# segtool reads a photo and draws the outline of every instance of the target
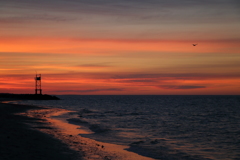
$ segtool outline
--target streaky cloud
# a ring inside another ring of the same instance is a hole
[[[54,22],[65,22],[70,20],[72,19],[62,17],[60,16],[55,16],[47,14],[34,14],[36,15],[32,14],[34,15],[18,15],[11,17],[1,17],[0,15],[0,23],[4,25],[5,24],[14,24],[18,23],[22,24],[31,23],[36,23],[36,22],[41,24],[43,22],[41,21]]]
[[[131,79],[129,80],[120,80],[117,82],[126,83],[139,83],[144,82],[142,83],[147,83],[158,82],[156,80],[152,79]]]
[[[94,89],[80,90],[56,90],[53,92],[59,92],[63,93],[65,92],[69,92],[72,93],[70,92],[77,93],[85,93],[98,92],[113,91],[123,91],[126,89],[120,88],[109,88],[105,89]]]
[[[0,1],[0,5],[4,6],[8,8],[14,7],[16,9],[25,9],[25,10],[30,8],[39,12],[49,12],[53,14],[51,15],[40,16],[39,14],[36,18],[41,19],[57,21],[65,19],[51,17],[55,14],[54,13],[78,14],[78,18],[82,16],[83,20],[87,23],[91,21],[84,19],[84,16],[88,15],[95,19],[96,16],[103,17],[108,17],[109,21],[130,23],[131,24],[147,24],[149,23],[154,24],[158,24],[163,22],[168,23],[182,22],[193,23],[203,23],[222,22],[220,17],[217,15],[221,15],[225,17],[235,16],[235,21],[237,21],[239,16],[235,13],[240,11],[234,10],[235,6],[239,4],[238,2],[234,1],[231,3],[225,0],[213,0],[209,1],[205,0],[198,1],[180,0],[170,0],[166,1],[162,0],[147,0],[149,1],[143,0],[130,1],[124,0],[117,0],[113,1],[109,0],[94,0],[88,1],[86,0],[82,1],[70,0],[66,1],[62,0],[43,0],[39,1],[21,0],[22,1],[14,0],[9,0],[5,2]],[[188,12],[192,12],[192,14],[188,14]],[[35,17],[27,17],[32,19]]]
[[[160,74],[162,73],[156,74],[149,74],[145,73],[139,74],[130,74],[124,73],[126,74],[119,75],[115,75],[112,77],[110,78],[115,79],[126,79],[145,78],[152,78],[161,80],[176,79],[208,79],[223,78],[227,78],[225,77],[232,78],[239,78],[240,76],[240,74],[227,73],[221,74],[215,73],[217,74],[207,73],[172,73]]]
[[[112,67],[110,65],[106,65],[110,63],[102,63],[100,64],[81,64],[76,66],[76,67],[83,68],[103,68]]]
[[[199,89],[206,88],[206,86],[202,86],[188,85],[160,85],[159,88],[166,89]]]

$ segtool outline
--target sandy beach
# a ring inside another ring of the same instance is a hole
[[[123,146],[100,142],[79,136],[80,133],[87,132],[76,126],[51,117],[65,113],[70,111],[54,108],[43,108],[35,106],[20,105],[0,103],[0,124],[1,128],[0,137],[1,137],[0,150],[1,159],[5,160],[20,159],[55,159],[93,160],[136,160],[134,159],[143,160],[153,160],[150,158],[141,156],[133,152],[130,152],[126,150],[128,146]]]
[[[69,149],[69,147],[58,139],[54,138],[50,135],[42,133],[36,128],[32,127],[27,124],[31,124],[40,127],[44,127],[47,122],[44,121],[37,118],[32,118],[20,115],[18,113],[26,111],[30,109],[41,109],[36,107],[32,106],[17,105],[0,103],[0,130],[1,128],[0,137],[0,154],[1,160],[17,160],[22,159],[26,160],[31,159],[43,160],[49,159],[47,160],[59,159],[63,160],[68,159],[82,159],[80,154],[73,150]]]

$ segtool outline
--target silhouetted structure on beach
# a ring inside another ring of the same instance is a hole
[[[18,94],[4,93],[0,93],[0,102],[1,100],[1,99],[6,100],[59,100],[59,98],[55,96],[44,94],[45,95],[39,94]]]
[[[59,98],[58,97],[45,94],[44,95],[42,94],[41,83],[41,74],[36,74],[35,81],[35,94],[21,94],[5,93],[0,93],[0,103],[1,101],[12,100],[59,100]]]
[[[36,74],[35,81],[35,94],[39,94],[42,95],[41,82],[41,74]]]

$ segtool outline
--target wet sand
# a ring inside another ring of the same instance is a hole
[[[35,159],[36,160],[54,160],[52,159],[66,160],[83,159],[81,153],[75,152],[77,151],[72,150],[65,144],[58,139],[54,138],[50,135],[42,133],[35,128],[26,124],[31,124],[39,127],[44,126],[46,122],[41,120],[37,118],[32,118],[15,114],[31,109],[39,109],[38,107],[30,106],[8,104],[4,104],[0,103],[0,160],[21,160],[19,159],[29,160]]]
[[[70,111],[54,108],[42,108],[34,106],[17,105],[9,104],[0,104],[0,124],[1,128],[0,139],[1,139],[0,146],[0,150],[1,159],[60,159],[77,160],[77,159],[90,160],[153,160],[150,158],[141,156],[136,153],[127,151],[128,146],[115,145],[101,142],[79,136],[79,135],[87,132],[75,125],[67,123],[61,120],[53,118],[53,117]]]

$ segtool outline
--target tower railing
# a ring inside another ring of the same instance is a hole
[[[41,83],[41,74],[36,74],[35,81],[35,94],[40,94],[41,95],[42,94]]]

